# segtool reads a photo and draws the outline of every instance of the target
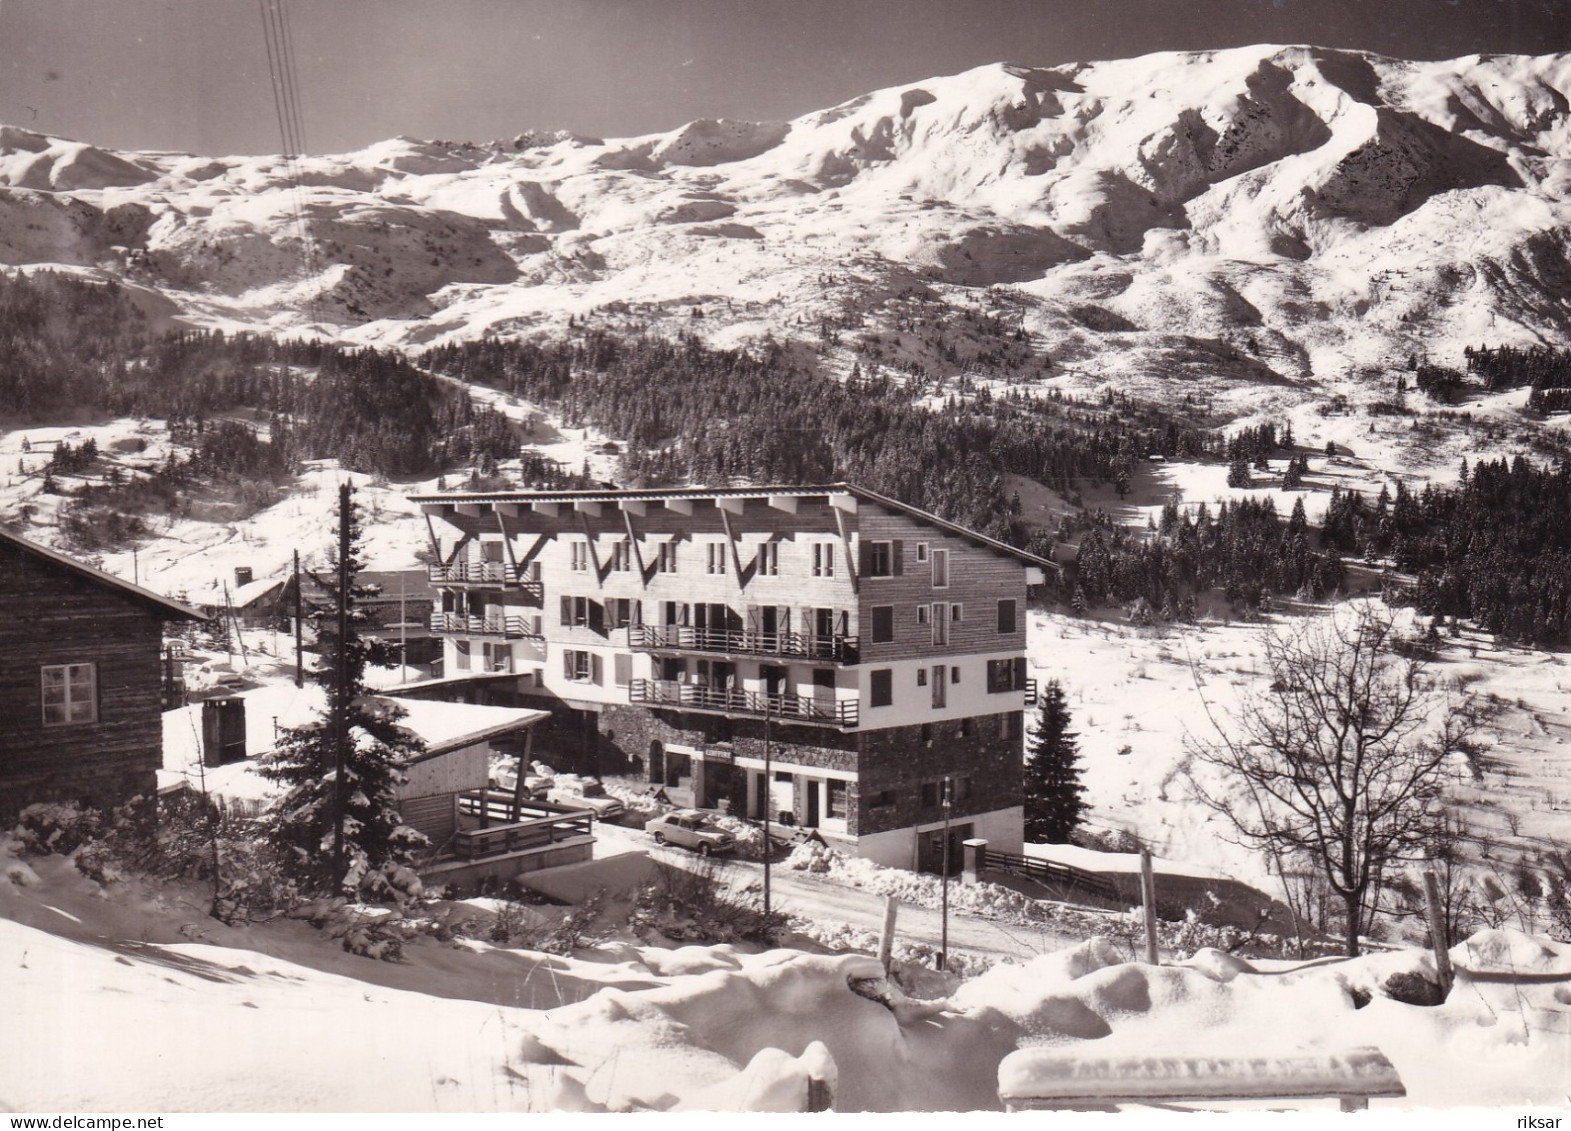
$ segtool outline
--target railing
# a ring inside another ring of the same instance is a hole
[[[1034,679],[1027,679],[1025,688],[1024,705],[1029,708],[1037,705],[1037,681]]]
[[[542,634],[535,630],[532,621],[522,616],[498,614],[479,615],[450,612],[434,612],[431,617],[432,632],[459,635],[487,635],[509,637],[528,637],[539,638]]]
[[[784,722],[802,722],[849,727],[859,725],[859,702],[853,699],[842,700],[822,699],[786,693],[773,695],[762,692],[722,688],[664,680],[633,679],[630,688],[630,700],[636,703],[726,714],[762,717],[766,715]]]
[[[841,634],[826,635],[790,632],[735,631],[674,626],[632,625],[629,630],[630,646],[637,649],[709,652],[727,654],[776,656],[799,659],[855,663],[858,657],[858,637]]]
[[[479,790],[459,794],[459,816],[479,820],[479,828],[460,829],[453,838],[453,846],[459,856],[474,859],[542,847],[591,833],[594,813],[535,801],[527,801],[515,807],[514,794],[505,791]]]
[[[528,566],[515,567],[507,562],[493,561],[474,562],[465,560],[429,565],[428,576],[433,583],[453,585],[458,584],[502,585],[519,588],[537,603],[543,598],[543,581],[525,575]]]

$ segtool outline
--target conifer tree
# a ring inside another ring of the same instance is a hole
[[[1057,679],[1046,682],[1025,770],[1025,839],[1030,842],[1066,843],[1089,807],[1083,799],[1085,788],[1080,782],[1079,756],[1076,732],[1070,730],[1070,716],[1064,692]]]
[[[348,524],[348,554],[341,559],[336,541],[328,553],[329,568],[313,577],[326,595],[312,610],[320,662],[312,677],[325,688],[326,704],[319,718],[304,726],[285,730],[260,772],[290,787],[264,817],[268,835],[284,854],[284,867],[306,890],[324,893],[359,893],[383,898],[418,893],[419,881],[409,866],[415,852],[429,843],[423,835],[404,824],[396,806],[395,789],[405,780],[401,768],[424,749],[419,738],[399,725],[402,708],[368,693],[363,679],[367,663],[388,663],[387,646],[366,640],[359,634],[366,617],[358,602],[376,592],[356,582],[361,569],[359,509],[350,490],[340,496]],[[338,609],[341,590],[346,606],[345,631],[340,634]],[[342,737],[343,781],[336,773]],[[341,855],[338,829],[342,810]]]

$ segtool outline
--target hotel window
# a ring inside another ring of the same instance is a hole
[[[868,559],[868,575],[872,577],[889,577],[893,575],[893,565],[892,544],[888,541],[874,541],[869,544]]]
[[[613,571],[630,571],[632,567],[631,543],[625,539],[612,543],[612,560],[611,567]]]
[[[50,726],[90,723],[96,722],[98,716],[97,705],[95,664],[89,663],[41,666],[43,725]]]
[[[1016,601],[1012,599],[998,600],[997,609],[997,633],[1002,634],[1010,634],[1017,631]]]
[[[947,645],[949,641],[949,606],[945,603],[939,602],[932,605],[931,619],[932,637],[932,645]]]
[[[712,574],[724,574],[726,570],[726,543],[712,542],[707,545],[707,573]]]
[[[1022,656],[1014,658],[987,660],[987,693],[992,694],[1024,690],[1026,686],[1026,661]]]
[[[931,553],[932,575],[932,584],[934,588],[947,588],[949,584],[948,557],[950,552],[946,549],[933,549]]]
[[[602,683],[602,658],[597,654],[580,650],[563,650],[564,666],[564,678],[571,682],[591,682],[597,684]]]
[[[827,790],[827,816],[831,818],[844,819],[848,814],[848,782],[831,779],[826,782]]]
[[[777,576],[779,572],[779,542],[767,542],[759,545],[756,559],[758,576]]]
[[[892,669],[878,669],[870,672],[870,707],[888,706],[892,704]]]
[[[675,542],[664,542],[659,545],[657,563],[658,572],[673,574],[677,572],[677,546]]]
[[[574,540],[569,543],[570,551],[570,568],[575,571],[584,571],[588,569],[589,555],[589,549],[587,541],[579,540]]]
[[[642,623],[641,610],[641,600],[626,598],[612,598],[606,603],[611,628],[625,628]]]
[[[829,542],[814,542],[812,556],[813,564],[813,576],[820,577],[834,577],[834,544]]]

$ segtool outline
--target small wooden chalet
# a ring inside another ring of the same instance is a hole
[[[161,692],[163,624],[170,620],[205,620],[202,613],[0,528],[0,598],[11,612],[0,621],[0,823],[10,822],[27,805],[42,801],[81,801],[99,808],[114,805],[139,794],[153,796],[162,756]]]

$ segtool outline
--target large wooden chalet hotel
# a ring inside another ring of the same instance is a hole
[[[1051,563],[848,483],[813,487],[457,493],[415,496],[427,516],[441,601],[432,626],[443,638],[447,678],[469,678],[490,700],[550,708],[554,719],[535,755],[562,768],[604,773],[643,765],[651,782],[692,789],[694,803],[816,828],[826,840],[884,864],[931,869],[942,856],[942,781],[950,777],[952,860],[965,837],[984,837],[998,850],[1019,851],[1022,838],[1022,730],[1024,709],[1035,695],[1025,663],[1027,587],[1043,581]]]

